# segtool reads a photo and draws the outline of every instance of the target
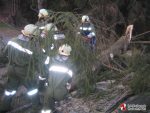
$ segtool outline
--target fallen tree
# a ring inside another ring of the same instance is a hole
[[[96,70],[101,66],[99,65],[108,64],[110,59],[113,59],[114,56],[119,55],[127,50],[127,48],[131,41],[132,35],[133,25],[129,25],[129,27],[128,25],[125,33],[125,36],[123,36],[111,46],[107,49],[101,52],[98,56],[98,61],[95,61],[98,63],[94,64],[94,70]]]
[[[93,73],[92,71],[91,75],[87,76],[89,75],[87,74],[83,75],[89,77],[93,76],[91,77],[95,78],[96,77],[92,77],[100,70],[101,66],[103,66],[107,67],[116,71],[122,71],[118,69],[113,67],[109,67],[109,62],[112,58],[113,59],[114,56],[119,55],[124,51],[126,51],[129,44],[130,44],[132,36],[133,25],[129,25],[126,30],[125,35],[126,36],[123,36],[111,46],[107,49],[101,52],[98,52],[97,58],[94,64],[93,65],[92,69]],[[77,85],[78,85],[78,81],[73,81],[72,86],[72,87],[71,91],[75,90]],[[84,70],[87,71],[88,74],[88,71],[89,70]],[[94,83],[95,85],[95,81],[93,81]],[[91,80],[90,77],[89,79]]]

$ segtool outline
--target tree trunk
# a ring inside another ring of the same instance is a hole
[[[112,56],[118,55],[122,53],[122,51],[126,51],[127,47],[131,40],[132,35],[133,25],[129,25],[126,30],[125,35],[126,36],[123,36],[109,48],[108,49],[103,51],[98,57],[99,57],[99,62],[97,62],[94,66],[95,69],[98,69],[101,64],[104,63],[108,63],[111,57],[112,58],[114,57]]]
[[[38,0],[38,10],[43,9],[41,8],[46,8],[46,0]]]

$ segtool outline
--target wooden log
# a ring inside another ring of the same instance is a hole
[[[130,90],[128,91],[127,91],[123,94],[120,96],[119,96],[113,100],[111,105],[107,110],[105,113],[112,113],[119,105],[120,104],[129,98],[134,95]]]
[[[38,10],[42,9],[43,7],[44,9],[43,3],[44,5],[44,0],[38,0]]]
[[[133,41],[130,43],[135,44],[150,44],[150,41]]]
[[[129,25],[126,30],[125,35],[126,36],[123,36],[117,41],[109,48],[103,51],[102,51],[98,57],[98,59],[97,63],[94,64],[94,70],[97,70],[100,66],[101,65],[109,62],[110,59],[113,59],[114,56],[119,55],[124,51],[126,51],[129,44],[131,40],[132,36],[133,25]]]
[[[29,108],[32,107],[32,103],[30,103],[25,105],[24,105],[15,109],[13,109],[12,111],[6,112],[9,113],[15,113]]]

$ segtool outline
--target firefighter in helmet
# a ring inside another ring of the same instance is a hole
[[[64,33],[58,30],[56,26],[57,25],[55,25],[52,23],[47,23],[49,24],[45,25],[42,31],[41,36],[42,40],[41,38],[42,41],[41,42],[43,46],[41,47],[45,49],[43,50],[49,54],[54,48],[57,49],[58,49],[58,45],[59,47],[63,42],[65,40],[62,40],[66,38],[65,37]]]
[[[40,27],[45,26],[48,22],[49,24],[48,20],[49,16],[48,10],[44,9],[40,9],[38,15],[38,22],[35,24]]]
[[[79,35],[80,33],[83,39],[83,43],[84,41],[87,46],[88,44],[88,48],[89,46],[92,50],[95,49],[96,41],[96,37],[94,25],[92,23],[89,18],[89,16],[85,15],[83,15],[81,21],[80,30]]]
[[[55,101],[59,101],[63,99],[67,96],[68,92],[69,91],[71,87],[71,82],[73,74],[74,76],[72,68],[72,64],[69,58],[70,54],[72,49],[70,48],[72,47],[67,44],[63,44],[65,45],[60,46],[58,51],[58,55],[57,55],[51,59],[49,66],[49,70],[48,85],[46,90],[44,94],[44,105],[42,111],[42,112],[51,110],[54,111],[55,111]]]
[[[20,85],[21,86],[30,87],[35,85],[36,83],[35,77],[36,67],[34,56],[35,50],[37,50],[37,49],[34,42],[32,42],[33,40],[39,33],[38,27],[32,24],[29,24],[24,27],[24,28],[21,32],[21,34],[17,36],[19,37],[14,38],[9,41],[8,42],[3,52],[3,53],[8,59],[9,64],[8,65],[8,71],[7,75],[8,77],[8,81],[6,84],[3,97],[2,98],[3,106],[0,106],[0,111],[2,110],[9,109],[10,107],[10,103],[13,96],[17,95],[17,91]]]
[[[51,16],[53,13],[53,11],[45,9],[40,9],[38,15],[38,23],[37,21],[35,25],[37,25],[38,27],[42,27],[45,28],[43,27],[49,23],[52,23],[52,19]]]

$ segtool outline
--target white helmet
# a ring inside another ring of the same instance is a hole
[[[38,35],[39,31],[38,33],[38,27],[36,25],[32,24],[28,24],[28,26],[27,24],[21,32],[23,33],[23,35],[30,37],[28,36]]]
[[[65,44],[59,47],[59,54],[67,56],[69,56],[71,51],[72,51],[71,46],[67,44]]]
[[[45,9],[40,9],[39,12],[38,17],[40,18],[44,17],[45,18],[49,16],[48,11]]]
[[[49,30],[53,31],[57,31],[58,30],[56,26],[52,23],[50,23],[46,25],[45,24],[44,31],[51,31]]]
[[[83,15],[82,18],[82,22],[88,21],[86,22],[89,22],[90,21],[89,16],[85,15]]]

